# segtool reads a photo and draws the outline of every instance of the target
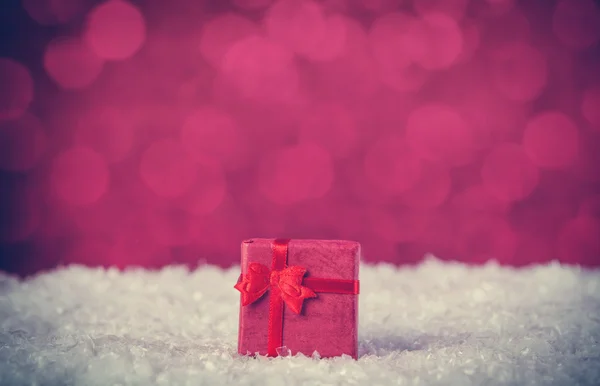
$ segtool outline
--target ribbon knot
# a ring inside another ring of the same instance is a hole
[[[301,313],[304,299],[316,297],[317,296],[314,291],[302,285],[303,278],[306,272],[305,268],[298,266],[289,266],[280,271],[274,270],[272,271],[262,264],[253,262],[249,264],[247,274],[243,275],[234,287],[242,293],[242,305],[246,306],[258,300],[271,288],[277,288],[279,296],[291,310],[297,314]]]
[[[280,281],[280,275],[279,271],[271,271],[270,276],[270,285],[273,286],[278,286]]]

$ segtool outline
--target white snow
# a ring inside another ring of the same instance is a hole
[[[429,259],[417,267],[401,268],[385,265],[361,267],[360,324],[360,359],[340,358],[326,360],[304,357],[290,357],[273,359],[241,357],[236,354],[239,295],[233,288],[240,267],[225,270],[208,265],[191,272],[182,267],[168,267],[160,271],[131,270],[123,272],[74,266],[49,272],[24,281],[0,274],[0,385],[153,385],[370,385],[600,385],[600,272],[553,264],[516,270],[491,264],[476,268]]]

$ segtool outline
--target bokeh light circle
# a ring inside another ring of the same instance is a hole
[[[241,40],[250,36],[258,34],[258,26],[250,20],[242,16],[232,13],[225,13],[214,18],[203,25],[200,40],[199,48],[201,53],[205,60],[215,68],[220,68],[225,55],[232,45]]]
[[[242,97],[269,103],[278,102],[288,102],[296,98],[299,86],[299,77],[293,61],[293,55],[283,47],[265,38],[254,36],[243,39],[233,44],[224,56],[222,68],[222,73],[226,80],[234,86]]]
[[[538,166],[548,168],[559,168],[571,165],[575,162],[579,152],[579,134],[577,128],[570,118],[560,112],[550,111],[536,115],[528,122],[523,135],[523,146],[525,150],[530,157]]]
[[[297,54],[316,61],[329,61],[340,55],[344,47],[346,37],[345,24],[338,18],[327,18],[321,5],[314,1],[278,0],[269,10],[265,18],[266,29],[270,38],[293,50]]]
[[[99,200],[105,193],[109,187],[110,179],[110,173],[106,162],[101,155],[90,148],[81,146],[76,146],[62,152],[57,155],[52,162],[50,179],[52,187],[57,196],[64,201],[72,205],[89,205]]]
[[[423,56],[424,47],[422,41],[421,30],[416,27],[419,22],[416,18],[405,13],[393,12],[378,17],[371,26],[368,37],[371,53],[377,65],[377,71],[382,82],[396,90],[403,92],[417,91],[425,82],[427,77],[426,72],[415,65],[415,61]]]
[[[374,189],[386,194],[393,195],[407,190],[417,183],[421,174],[422,164],[418,155],[414,152],[406,141],[400,136],[392,135],[378,140],[369,147],[364,159],[364,172],[367,179]]]
[[[456,63],[463,50],[463,41],[462,30],[456,21],[450,17],[442,14],[427,14],[417,23],[413,24],[414,32],[418,42],[423,48],[415,59],[422,67],[428,70],[436,70],[447,69]]]
[[[188,191],[197,178],[197,165],[192,161],[183,147],[178,141],[171,139],[159,139],[150,145],[143,153],[141,158],[139,171],[142,180],[156,195],[164,197],[177,197],[182,195]]]
[[[433,103],[421,106],[410,114],[407,121],[406,136],[408,142],[422,158],[432,161],[439,161],[446,165],[455,166],[465,165],[470,162],[473,156],[474,144],[474,135],[469,126],[458,112],[446,105]]]
[[[27,113],[17,120],[0,122],[0,169],[11,171],[24,172],[34,167],[39,161],[46,151],[48,140],[45,130],[40,120],[31,114]]]
[[[331,188],[334,178],[333,162],[330,154],[323,148],[313,143],[305,142],[295,146],[282,148],[266,156],[261,160],[259,174],[259,187],[263,195],[270,200],[278,204],[284,205],[296,203],[307,199],[323,197]]]
[[[0,120],[10,119],[14,119],[18,118],[26,111],[33,99],[34,93],[34,83],[31,75],[28,69],[21,64],[11,59],[5,58],[0,58],[0,95]]]
[[[180,138],[183,147],[187,152],[189,157],[194,160],[203,159],[207,156],[214,158],[220,161],[229,168],[242,167],[245,149],[245,144],[242,139],[239,127],[233,117],[222,110],[213,106],[206,106],[195,111],[186,118],[183,125]]]
[[[499,93],[489,81],[489,77],[485,75],[483,66],[468,66],[456,81],[449,84],[446,97],[454,100],[453,104],[471,127],[476,140],[477,147],[488,152],[490,146],[504,140],[516,138],[519,132],[525,124],[529,112],[528,107],[520,103],[509,100]],[[459,89],[465,91],[458,96]]]
[[[83,13],[87,2],[87,0],[22,0],[23,7],[29,16],[38,23],[46,26],[60,24],[69,22],[73,20],[78,16]]]
[[[475,58],[482,43],[482,32],[480,26],[478,26],[476,22],[472,20],[468,20],[461,24],[461,32],[463,40],[462,49],[460,54],[457,60],[457,64],[469,63],[473,59]]]
[[[437,163],[423,162],[419,177],[411,187],[404,191],[399,195],[399,199],[407,206],[414,209],[433,209],[443,204],[449,195],[452,183],[450,175],[446,168]]]
[[[139,207],[142,206],[149,208],[155,206],[142,201],[139,194],[131,194],[131,189],[124,188],[124,185],[130,185],[121,182],[118,169],[115,174],[111,175],[110,187],[100,200],[90,205],[78,207],[70,213],[68,219],[81,234],[100,234],[104,233],[115,234],[119,233],[132,216],[139,216]],[[119,221],[115,222],[115,214],[119,213]],[[130,197],[135,197],[135,203],[130,200]],[[140,184],[138,180],[132,180]]]
[[[394,12],[381,16],[374,21],[369,31],[369,40],[374,58],[384,66],[392,68],[398,67],[402,68],[408,66],[421,49],[418,43],[410,33],[410,28],[417,20],[410,15],[398,12]]]
[[[340,104],[332,103],[322,103],[314,106],[301,117],[299,138],[303,141],[312,141],[322,146],[330,152],[333,157],[339,158],[343,158],[349,155],[358,145],[359,135],[355,119],[347,108]]]
[[[109,0],[99,5],[92,10],[88,16],[88,21],[84,36],[85,40],[89,45],[98,57],[109,60],[121,60],[126,59],[132,56],[140,49],[144,42],[146,35],[146,30],[144,18],[139,9],[130,3],[124,0]]]
[[[592,0],[561,0],[556,5],[552,20],[552,25],[554,33],[562,43],[568,47],[575,49],[587,49],[600,41],[600,5]]]
[[[523,42],[514,42],[516,43],[507,44],[493,51],[490,58],[490,68],[492,79],[496,88],[506,97],[511,100],[519,102],[525,102],[534,100],[540,95],[546,85],[548,78],[548,71],[546,59],[542,53],[534,47]]]
[[[110,163],[116,163],[120,162],[126,158],[132,149],[134,142],[134,128],[130,118],[121,110],[113,107],[104,106],[97,106],[84,112],[76,127],[75,139],[78,144],[84,145],[90,147],[99,153]]]
[[[47,46],[44,55],[44,67],[49,76],[60,86],[66,89],[79,89],[84,88],[92,84],[100,74],[103,68],[104,61],[95,55],[80,39],[74,38],[58,38],[51,41]]]
[[[315,67],[317,76],[313,84],[319,94],[322,93],[326,96],[339,102],[362,103],[376,92],[380,85],[380,76],[377,72],[377,64],[371,52],[368,38],[363,26],[357,20],[340,16],[339,22],[344,23],[346,32],[346,43],[340,56],[331,61],[315,63]]]
[[[537,167],[527,155],[521,146],[517,144],[508,143],[504,143],[495,146],[488,154],[485,159],[481,169],[481,176],[484,187],[494,196],[503,201],[509,202],[521,200],[529,196],[539,183],[539,171]]]
[[[225,199],[227,192],[227,183],[225,173],[220,163],[210,158],[198,159],[195,160],[197,167],[197,177],[195,183],[190,187],[189,191],[182,196],[179,202],[181,207],[193,215],[205,215],[213,212],[220,206]]]

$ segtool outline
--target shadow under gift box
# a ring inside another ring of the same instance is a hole
[[[283,355],[289,351],[293,355],[301,353],[310,357],[316,350],[321,357],[333,357],[345,354],[357,359],[358,305],[358,275],[361,252],[360,244],[352,241],[328,240],[309,240],[294,239],[287,241],[287,262],[286,267],[299,266],[307,269],[304,278],[325,279],[353,282],[356,293],[339,293],[317,292],[315,297],[304,299],[300,314],[295,313],[285,304],[283,308],[282,349],[277,351]],[[270,304],[271,290],[267,291],[262,297],[247,306],[240,305],[238,348],[240,354],[252,355],[257,353],[261,355],[268,355]],[[241,258],[242,276],[247,274],[250,263],[259,263],[271,270],[273,263],[276,239],[252,239],[241,242]]]

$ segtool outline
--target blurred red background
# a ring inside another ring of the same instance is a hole
[[[0,16],[0,269],[23,275],[64,264],[160,267],[169,263],[237,265],[240,240],[251,237],[332,238],[361,241],[367,262],[384,261],[401,264],[418,262],[429,251],[440,258],[478,264],[492,259],[511,266],[552,261],[591,266],[600,265],[600,5],[595,0],[278,0],[128,0],[3,0]]]

